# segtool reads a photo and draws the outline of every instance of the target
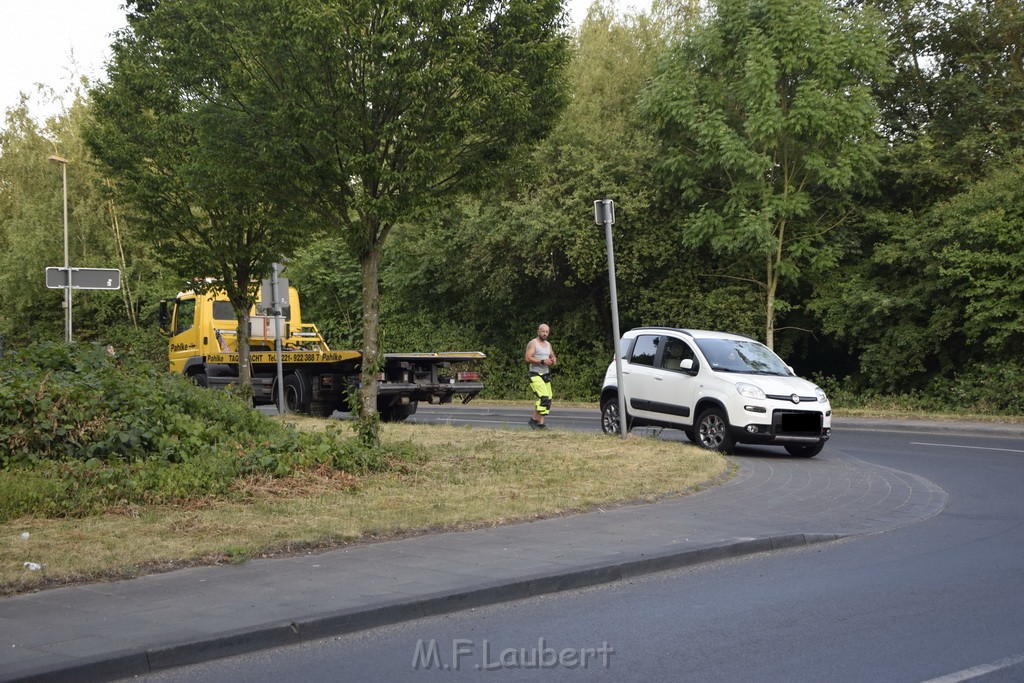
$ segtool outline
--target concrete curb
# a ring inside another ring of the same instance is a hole
[[[291,619],[145,650],[121,651],[64,666],[59,664],[0,673],[0,681],[102,681],[148,674],[166,669],[362,631],[383,626],[531,597],[605,584],[623,579],[760,553],[840,540],[849,535],[797,533],[757,538],[742,538],[733,542],[683,550],[670,550],[610,564],[599,563],[562,572],[546,572],[508,581],[497,581],[462,590],[438,593],[382,603],[373,607],[342,610],[317,615],[297,616]]]

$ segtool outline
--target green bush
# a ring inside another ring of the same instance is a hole
[[[238,476],[250,474],[291,475],[297,468],[327,466],[355,474],[384,468],[394,459],[408,457],[401,449],[368,449],[330,428],[322,433],[301,432],[254,410],[232,393],[200,388],[182,377],[167,373],[129,352],[113,354],[100,345],[42,343],[8,355],[0,363],[0,520],[25,514],[58,515],[86,515],[113,505],[168,502],[227,493]]]
[[[1018,415],[1024,414],[1024,365],[1018,361],[998,364],[978,363],[966,367],[955,375],[952,381],[939,378],[933,381],[928,388],[928,392],[937,404],[941,402],[953,409],[964,409],[983,414]]]
[[[882,392],[866,386],[830,377],[814,376],[814,381],[825,390],[834,408],[863,408],[881,410],[914,411],[949,413],[969,413],[993,415],[1024,415],[1024,363],[1004,363],[1000,364],[975,364],[965,367],[951,378],[936,375],[924,388],[895,394]]]

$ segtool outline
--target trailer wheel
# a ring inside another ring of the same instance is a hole
[[[402,422],[417,411],[418,402],[414,401],[406,405],[393,405],[384,407],[379,409],[382,422]]]
[[[333,404],[325,403],[312,403],[309,408],[309,413],[311,416],[325,418],[329,417],[334,413],[336,408]]]

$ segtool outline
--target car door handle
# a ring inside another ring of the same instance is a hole
[[[662,381],[663,380],[663,376],[661,375],[654,375],[654,379],[658,381]]]

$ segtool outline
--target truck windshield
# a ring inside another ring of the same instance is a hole
[[[792,376],[793,374],[782,360],[763,344],[754,341],[721,339],[697,339],[696,343],[713,370],[723,372],[785,376]]]

